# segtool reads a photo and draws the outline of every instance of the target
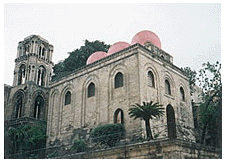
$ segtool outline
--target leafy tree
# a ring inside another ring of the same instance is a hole
[[[199,77],[196,79],[199,81],[199,85],[202,90],[202,97],[204,102],[200,105],[200,116],[201,124],[203,128],[202,129],[201,143],[204,143],[206,131],[208,131],[208,132],[211,137],[211,144],[218,147],[221,147],[222,129],[222,89],[221,74],[220,69],[221,71],[221,65],[218,61],[214,64],[212,64],[208,62],[203,64],[203,68],[199,71]]]
[[[146,130],[147,138],[150,139],[148,140],[153,139],[150,124],[150,119],[157,118],[158,118],[164,115],[164,108],[158,102],[154,103],[151,101],[149,102],[143,102],[143,104],[141,105],[137,103],[134,105],[129,109],[129,113],[130,117],[134,118],[134,120],[138,118],[145,121]]]
[[[47,136],[46,135],[46,127],[43,123],[39,123],[35,125],[24,124],[13,127],[9,127],[8,131],[7,132],[9,138],[12,143],[13,146],[15,147],[19,147],[19,144],[24,152],[25,151],[24,153],[24,157],[27,157],[31,155],[26,153],[25,153],[26,151],[30,151],[35,149],[44,148]],[[42,151],[38,152],[41,153],[42,153]],[[13,148],[15,149],[17,148]]]
[[[191,94],[194,92],[194,87],[196,84],[195,85],[196,79],[196,74],[197,74],[195,70],[193,70],[189,67],[184,67],[186,68],[181,68],[182,72],[183,71],[188,75],[189,81],[190,90]]]
[[[125,128],[123,124],[107,124],[105,125],[99,126],[94,129],[91,133],[91,137],[93,142],[96,143],[104,145],[108,145],[110,147],[114,146],[124,137],[125,133]]]
[[[108,45],[103,42],[97,40],[92,42],[85,40],[84,44],[85,45],[80,47],[80,48],[73,51],[69,53],[69,56],[64,61],[60,62],[53,67],[53,71],[55,75],[54,75],[53,79],[57,79],[63,75],[67,74],[67,73],[86,65],[86,62],[89,56],[93,53],[97,51],[102,51],[107,52],[110,46],[111,45]]]

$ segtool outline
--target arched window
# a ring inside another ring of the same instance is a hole
[[[115,88],[123,87],[123,74],[120,72],[118,72],[115,77],[115,81],[114,79],[115,84]]]
[[[88,89],[88,97],[89,97],[95,96],[95,84],[93,82],[89,84]]]
[[[124,124],[124,115],[122,109],[119,108],[115,111],[114,116],[114,123],[117,123]]]
[[[20,66],[18,74],[18,85],[24,84],[25,82],[25,74],[26,68],[24,64]]]
[[[168,134],[168,138],[172,139],[176,138],[176,128],[175,119],[175,115],[173,107],[170,105],[169,104],[166,108],[167,124]]]
[[[44,86],[45,84],[45,77],[46,71],[44,67],[42,66],[40,66],[38,70],[38,74],[37,83],[39,86]]]
[[[19,93],[16,98],[15,103],[15,118],[20,118],[22,115],[22,110],[23,98],[23,94],[21,93]]]
[[[148,86],[156,88],[155,87],[154,76],[152,72],[150,70],[148,73]]]
[[[180,87],[180,99],[183,101],[185,101],[185,95],[184,91],[182,87]]]
[[[71,104],[71,92],[69,90],[65,95],[65,104],[63,105],[67,105]]]
[[[168,80],[165,80],[165,93],[171,95],[171,89],[170,84]]]
[[[42,51],[42,57],[44,57],[45,52],[45,48],[43,48]]]
[[[35,101],[34,108],[34,118],[39,119],[41,118],[42,112],[44,105],[44,100],[40,95],[38,96],[37,96]]]

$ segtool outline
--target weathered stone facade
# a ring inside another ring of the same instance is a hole
[[[143,121],[138,120],[134,120],[128,116],[128,110],[133,104],[151,100],[164,105],[166,112],[165,116],[159,119],[151,120],[151,127],[154,138],[176,138],[195,142],[193,131],[193,119],[190,92],[188,79],[182,70],[173,64],[173,57],[148,41],[143,45],[137,43],[85,66],[55,81],[51,81],[52,65],[53,67],[52,58],[53,46],[40,36],[32,35],[19,42],[18,53],[15,63],[14,79],[13,86],[6,88],[5,101],[5,120],[16,119],[22,117],[33,117],[37,119],[47,121],[47,146],[54,146],[56,140],[65,145],[72,143],[74,139],[80,138],[80,132],[87,132],[89,134],[91,130],[99,125],[104,124],[119,122],[124,124],[128,134],[133,134],[128,138],[133,138],[133,136],[145,136],[145,125]],[[121,78],[121,83],[116,83],[117,77]],[[84,135],[86,139],[88,135]]]

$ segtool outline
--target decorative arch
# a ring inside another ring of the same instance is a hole
[[[167,94],[173,96],[175,93],[175,82],[171,74],[167,71],[166,70],[166,75],[165,73],[163,80],[164,78],[163,84],[164,82],[164,88],[165,92],[164,90],[165,94]]]
[[[168,106],[167,104],[166,110],[167,124],[168,134],[168,138],[171,139],[177,138],[176,137],[176,128],[175,117],[175,113],[173,107],[169,104]]]
[[[152,63],[146,63],[144,66],[146,76],[145,74],[145,84],[149,86],[153,87],[153,81],[154,83],[154,88],[158,87],[156,86],[159,85],[159,75],[156,69]],[[148,73],[152,73],[152,75],[150,74]]]
[[[37,91],[32,95],[33,101],[32,99],[31,110],[30,116],[34,118],[42,120],[46,120],[46,116],[47,110],[46,110],[48,103],[48,98],[47,100],[46,96],[43,91]]]
[[[25,96],[24,91],[20,90],[19,90],[14,94],[13,101],[13,110],[14,110],[12,114],[12,117],[15,118],[19,118],[23,116],[24,110]]]
[[[88,111],[87,106],[87,104],[92,104],[93,101],[94,107],[96,114],[100,114],[97,112],[99,112],[98,108],[100,97],[99,99],[100,87],[100,83],[99,78],[98,76],[94,74],[90,74],[86,79],[83,84],[82,87],[82,101],[81,118],[81,125],[82,127],[85,126],[86,121],[88,121],[88,118],[86,116],[86,112]],[[96,116],[96,120],[98,120],[99,116]],[[94,97],[91,96],[95,95],[94,96]]]
[[[124,114],[122,109],[119,108],[115,111],[114,116],[114,123],[117,123],[124,124]]]

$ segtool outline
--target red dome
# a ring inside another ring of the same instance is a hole
[[[107,56],[107,53],[105,52],[99,51],[97,52],[93,52],[95,53],[91,54],[87,60],[87,65],[92,63],[103,58]]]
[[[126,42],[117,42],[111,46],[108,51],[107,55],[110,55],[124,49],[130,46],[130,44]]]
[[[143,45],[147,42],[151,42],[152,43],[156,46],[160,48],[161,48],[161,43],[159,38],[156,34],[152,32],[147,30],[144,30],[140,32],[135,35],[132,39],[131,45],[138,43],[141,43],[139,44]]]

